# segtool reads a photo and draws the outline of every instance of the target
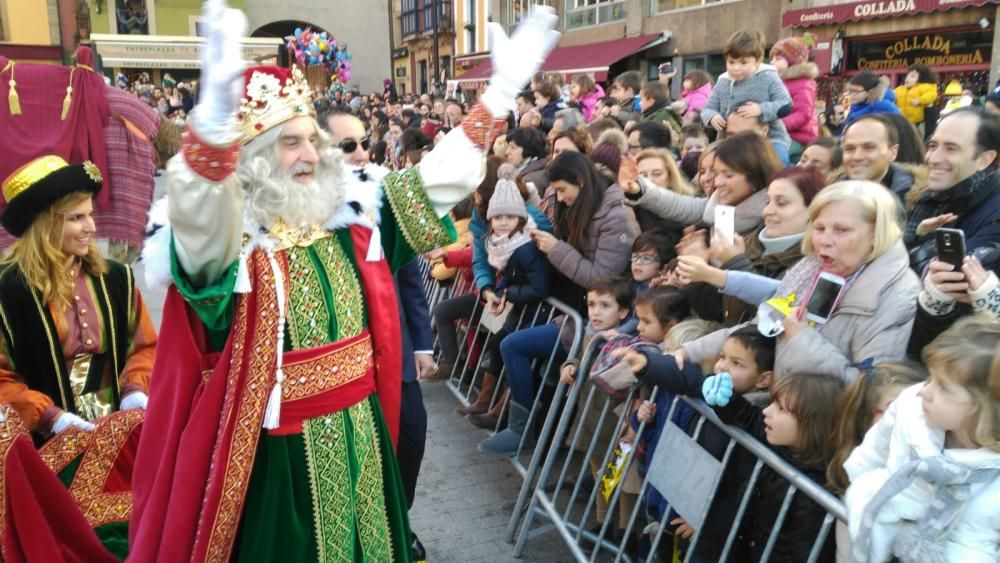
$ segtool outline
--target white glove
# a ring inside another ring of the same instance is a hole
[[[74,414],[67,412],[63,412],[55,421],[52,426],[52,433],[57,434],[71,427],[80,429],[88,432],[92,431],[97,427],[93,424]]]
[[[530,16],[519,24],[511,37],[507,37],[502,27],[497,23],[490,23],[488,28],[491,48],[492,76],[488,87],[481,98],[482,102],[495,118],[515,109],[516,96],[539,68],[557,43],[560,34],[553,29],[559,18],[552,7],[535,5]]]
[[[193,126],[198,136],[210,144],[224,146],[234,142],[237,134],[236,115],[244,90],[244,64],[241,52],[241,40],[245,33],[247,22],[245,15],[238,9],[229,8],[224,0],[206,0],[203,6],[202,21],[205,26],[205,41],[202,52],[201,75],[199,90],[199,102],[192,114]]]
[[[148,402],[148,394],[141,392],[134,392],[131,393],[121,400],[120,407],[121,410],[139,409],[146,410]]]

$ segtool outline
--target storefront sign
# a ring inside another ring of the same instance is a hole
[[[931,33],[870,41],[853,41],[849,43],[847,60],[851,70],[863,70],[880,71],[892,69],[904,69],[913,64],[920,64],[931,67],[988,65],[990,59],[993,30],[978,30],[973,31],[935,34]]]
[[[407,57],[409,56],[409,52],[407,47],[403,47],[395,49],[391,52],[391,58],[395,59]]]
[[[800,27],[838,23],[849,21],[858,21],[929,13],[936,11],[1000,3],[1000,0],[868,0],[864,1],[836,4],[788,11],[783,14],[782,27]]]
[[[142,68],[195,69],[200,68],[202,40],[196,37],[134,36],[122,35],[104,35],[92,34],[91,41],[105,68]],[[241,47],[241,52],[244,63],[251,64],[276,64],[281,40],[268,38],[245,38]]]

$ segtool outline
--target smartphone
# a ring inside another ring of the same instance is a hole
[[[721,237],[730,245],[734,245],[735,235],[735,207],[724,205],[716,205],[714,213],[714,224],[715,232]]]
[[[658,65],[658,70],[660,74],[666,74],[670,73],[673,69],[672,62],[666,62]]]
[[[830,273],[822,272],[816,279],[806,306],[806,319],[819,324],[825,324],[831,316],[840,295],[846,283],[845,278]]]
[[[936,248],[938,260],[953,265],[956,272],[960,272],[963,265],[963,261],[966,255],[965,235],[963,231],[959,229],[945,228],[939,228],[936,232]]]

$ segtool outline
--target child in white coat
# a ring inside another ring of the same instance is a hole
[[[904,390],[843,465],[851,481],[846,497],[854,561],[888,561],[894,556],[905,562],[996,562],[1000,551],[1000,353],[1000,323],[991,318],[976,315],[956,323],[923,350],[923,359],[929,370],[931,379]]]

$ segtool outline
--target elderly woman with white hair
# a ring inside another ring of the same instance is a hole
[[[806,373],[828,374],[851,382],[859,371],[859,364],[895,361],[903,358],[915,317],[920,281],[908,266],[907,253],[902,241],[899,204],[894,195],[880,185],[866,181],[845,181],[827,187],[818,194],[809,207],[809,221],[803,242],[803,259],[789,269],[781,281],[743,272],[728,271],[723,292],[753,304],[779,301],[791,308],[783,320],[770,323],[761,316],[776,318],[775,308],[765,304],[758,312],[758,326],[778,333],[775,375]],[[682,361],[700,362],[718,353],[728,333],[735,328],[714,333],[686,345],[676,353]],[[814,290],[822,284],[830,287],[826,307],[814,307],[821,299],[812,300]],[[819,312],[824,319],[809,320],[806,309]],[[842,280],[842,289],[837,290],[838,283],[816,283],[821,280]]]

